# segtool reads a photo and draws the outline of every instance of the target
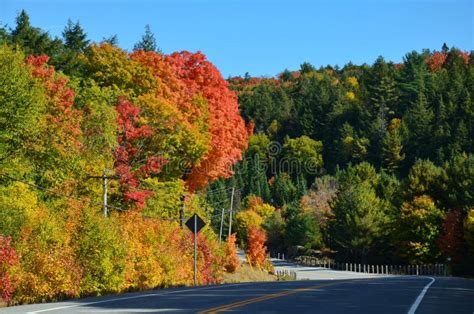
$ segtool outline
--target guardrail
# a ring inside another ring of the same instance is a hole
[[[276,270],[275,273],[279,280],[296,280],[297,276],[296,272],[295,271],[283,270]]]
[[[423,275],[446,276],[448,275],[448,267],[444,264],[431,264],[409,265],[366,264],[356,263],[340,263],[327,258],[318,258],[310,256],[300,256],[292,260],[297,264],[315,267],[319,267],[336,270],[356,272],[360,273],[379,274],[406,275]]]

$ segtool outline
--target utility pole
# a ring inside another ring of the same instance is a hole
[[[180,216],[181,228],[184,228],[185,222],[185,196],[184,193],[181,197],[182,205],[180,211]]]
[[[108,214],[107,202],[109,200],[107,199],[108,189],[108,179],[105,170],[104,171],[102,178],[103,176],[103,213],[106,218]]]
[[[221,219],[220,227],[219,238],[219,243],[221,243],[222,239],[223,228],[224,212],[224,208],[222,208]]]
[[[232,228],[232,223],[233,207],[234,195],[235,189],[235,185],[232,189],[231,200],[230,209],[229,226],[228,234],[229,238],[231,236]]]
[[[118,179],[121,177],[117,176],[108,176],[107,173],[107,169],[104,169],[103,174],[102,176],[88,176],[88,178],[102,179],[103,197],[103,203],[102,201],[103,207],[103,213],[106,218],[108,214],[108,180],[111,179]]]
[[[197,286],[197,235],[198,231],[197,220],[198,215],[194,215],[194,286]]]

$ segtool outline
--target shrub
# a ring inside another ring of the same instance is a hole
[[[147,219],[143,219],[140,214],[135,211],[131,211],[119,217],[123,227],[124,242],[127,243],[127,252],[125,262],[125,280],[123,286],[124,289],[140,289],[154,288],[160,286],[163,281],[163,270],[159,263],[157,246],[158,240],[159,225],[156,220]]]
[[[12,267],[18,263],[18,258],[17,254],[15,250],[11,245],[11,238],[0,235],[0,300],[2,299],[5,301],[10,302],[13,293],[15,289],[15,281],[12,276],[11,271]]]
[[[105,217],[91,209],[86,208],[81,212],[79,217],[74,241],[77,258],[77,260],[83,271],[83,276],[80,283],[80,290],[82,295],[98,295],[108,292],[119,292],[124,283],[125,260],[127,248],[120,229],[119,230],[120,222],[115,216]]]
[[[251,210],[246,210],[237,213],[236,218],[236,229],[239,240],[241,244],[247,244],[247,236],[250,228],[254,227],[259,229],[263,222],[263,218],[257,213]]]
[[[18,282],[17,289],[14,295],[14,302],[23,303],[31,303],[55,300],[65,297],[77,297],[79,293],[79,286],[81,274],[81,270],[75,259],[74,251],[71,246],[71,233],[66,230],[66,225],[60,214],[51,211],[40,205],[35,210],[27,212],[25,223],[21,229],[20,238],[16,245],[20,259],[18,274]]]
[[[246,252],[247,258],[251,265],[260,268],[264,268],[266,261],[266,245],[265,247],[266,236],[264,231],[256,227],[251,227],[248,232],[248,244]]]
[[[236,241],[236,235],[235,233],[230,235],[227,239],[224,250],[224,268],[226,272],[233,273],[239,270],[240,268],[240,262],[238,257],[235,243]]]

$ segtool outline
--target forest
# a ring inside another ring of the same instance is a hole
[[[313,254],[341,262],[400,264],[448,263],[452,275],[474,275],[474,94],[474,53],[444,45],[437,51],[408,52],[401,63],[386,62],[381,56],[372,64],[317,67],[304,62],[298,70],[285,70],[275,77],[224,77],[202,52],[162,53],[148,25],[131,53],[120,48],[117,35],[92,43],[78,22],[69,21],[59,39],[30,24],[28,13],[21,11],[12,29],[0,26],[0,298],[12,304],[29,303],[85,296],[193,284],[193,234],[182,225],[184,220],[197,212],[208,224],[198,236],[198,283],[205,284],[221,283],[223,273],[237,271],[236,243],[246,251],[248,262],[271,273],[267,254],[283,253],[290,257]],[[103,208],[103,176],[108,178],[108,206]]]

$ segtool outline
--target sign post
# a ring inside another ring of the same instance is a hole
[[[185,224],[192,231],[194,235],[194,286],[197,286],[197,235],[200,230],[205,226],[205,222],[196,214],[195,214],[187,220]]]

